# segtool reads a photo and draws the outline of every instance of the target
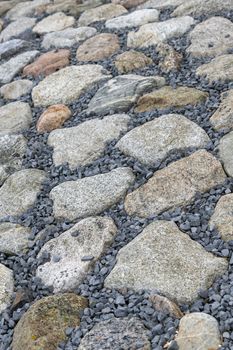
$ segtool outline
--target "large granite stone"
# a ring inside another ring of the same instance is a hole
[[[49,4],[51,0],[36,0],[32,1],[22,1],[16,4],[12,9],[7,12],[6,17],[7,19],[12,20],[16,20],[21,17],[27,17],[32,16],[37,14],[37,10],[39,10],[38,12],[40,13],[40,9],[44,6],[48,5]]]
[[[196,73],[199,76],[204,77],[211,82],[218,80],[222,82],[223,83],[229,82],[233,80],[233,54],[226,54],[217,57],[212,60],[208,63],[202,65],[197,68]]]
[[[17,99],[26,94],[30,92],[33,86],[33,82],[29,80],[24,79],[20,79],[4,85],[0,88],[0,93],[3,97],[4,99],[8,99],[13,100]]]
[[[111,29],[120,29],[140,26],[151,22],[155,22],[158,21],[159,17],[159,13],[157,10],[153,9],[144,9],[140,10],[134,11],[129,14],[125,14],[121,16],[107,20],[105,24],[106,28]]]
[[[73,26],[75,22],[75,18],[74,17],[65,15],[63,12],[58,12],[45,18],[40,21],[34,26],[33,31],[34,32],[40,34],[44,34],[46,33],[60,31]]]
[[[14,288],[14,282],[13,275],[13,271],[8,268],[2,264],[0,264],[0,314],[8,307],[11,301],[11,298],[13,294]]]
[[[161,9],[162,10],[167,9],[172,7],[176,7],[181,4],[185,1],[190,1],[188,0],[147,0],[146,2],[142,3],[142,4],[137,6],[138,9],[151,8]]]
[[[119,73],[128,73],[136,69],[142,68],[153,63],[152,59],[141,52],[138,52],[134,50],[129,50],[131,51],[126,51],[116,56],[115,65]]]
[[[178,114],[168,114],[170,115],[165,115],[146,123],[133,129],[120,139],[116,145],[123,153],[137,159],[141,162],[147,165],[153,165],[165,159],[171,151],[178,150],[186,150],[190,148],[203,148],[211,141],[203,129],[183,116]]]
[[[54,293],[58,293],[73,290],[80,285],[94,264],[111,244],[117,231],[117,229],[112,219],[105,217],[90,217],[82,220],[67,231],[63,233],[57,238],[52,239],[44,245],[39,253],[38,258],[39,258],[45,254],[49,254],[50,260],[41,265],[38,266],[36,274],[43,282],[47,286],[53,287]]]
[[[233,145],[233,132],[230,132],[221,138],[220,141],[218,148],[219,150],[219,155],[222,162],[223,162],[224,168],[227,174],[231,177],[233,177],[233,151],[232,153]]]
[[[1,107],[0,108],[0,135],[6,134],[10,134],[18,132],[24,130],[28,128],[32,121],[32,116],[31,109],[28,103],[18,101],[16,102],[12,102]]]
[[[4,223],[0,223],[0,252],[2,252],[8,255],[14,255],[23,254],[28,250],[28,246],[30,231],[30,229],[19,225],[18,224],[14,224],[7,222],[2,222]]]
[[[15,37],[17,37],[21,34],[27,30],[31,29],[35,24],[36,23],[36,19],[34,18],[30,18],[24,17],[26,18],[21,18],[13,22],[12,22],[1,32],[0,37],[0,42],[3,42]]]
[[[233,194],[229,194],[222,196],[218,201],[213,214],[210,219],[209,224],[211,226],[216,228],[221,236],[223,240],[230,241],[228,240],[233,240]]]
[[[153,294],[158,291],[167,297],[180,303],[189,303],[194,301],[198,296],[199,289],[208,289],[216,278],[222,274],[227,270],[228,264],[226,259],[216,257],[211,253],[207,252],[200,244],[194,241],[186,234],[180,231],[174,222],[169,221],[154,221],[149,225],[134,239],[128,244],[120,250],[117,256],[117,263],[105,280],[105,287],[118,289],[129,288],[137,291],[146,290]]]
[[[232,130],[233,128],[233,90],[229,90],[227,91],[222,93],[221,96],[221,102],[218,108],[212,116],[211,115],[210,121],[213,126],[215,130],[221,130],[228,129]]]
[[[98,65],[90,64],[88,65],[74,66],[70,66],[60,70],[48,76],[37,85],[32,91],[32,98],[35,106],[46,106],[61,103],[66,104],[78,99],[81,94],[90,88],[96,83],[105,80],[109,79],[111,76],[108,71],[104,70],[102,66]]]
[[[75,0],[56,0],[56,2],[52,3],[46,7],[46,13],[54,13],[60,11],[66,12],[67,14],[75,16],[78,16],[85,11],[96,7],[102,5],[103,1],[101,0],[86,0],[83,2],[79,3],[79,1]]]
[[[83,178],[76,181],[67,181],[53,188],[50,193],[50,197],[53,201],[53,210],[55,218],[67,218],[72,220],[98,214],[119,201],[125,196],[127,190],[134,180],[134,176],[130,168],[125,168],[121,167],[113,170],[107,173]]]
[[[137,215],[143,217],[148,217],[176,207],[185,205],[191,202],[195,197],[198,192],[203,193],[215,186],[223,183],[226,178],[226,176],[219,161],[205,150],[199,150],[191,155],[175,162],[165,168],[154,173],[147,183],[143,185],[131,193],[127,195],[125,202],[125,209],[129,215]]]
[[[135,7],[145,2],[145,0],[112,0],[112,3],[116,4],[120,4],[124,6],[124,7],[128,9],[134,7]]]
[[[233,1],[231,0],[205,0],[207,1],[199,0],[182,0],[181,4],[173,11],[172,15],[175,16],[192,15],[199,16],[205,14],[203,15],[214,13],[220,13],[225,10],[228,11],[232,10],[233,6]]]
[[[4,59],[11,56],[28,47],[29,45],[29,43],[23,40],[17,39],[13,39],[8,41],[7,41],[0,44],[0,59]]]

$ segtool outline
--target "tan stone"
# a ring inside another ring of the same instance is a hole
[[[62,68],[70,64],[69,63],[70,51],[67,49],[60,49],[62,50],[55,51],[51,51],[44,54],[43,54],[38,58],[31,64],[26,66],[23,70],[23,75],[30,76],[38,76],[42,74],[43,75],[48,75]]]
[[[53,105],[47,108],[42,114],[39,119],[37,123],[37,131],[41,133],[42,132],[49,132],[62,126],[65,121],[70,118],[71,114],[71,112],[69,108],[62,104],[56,104],[58,105]]]
[[[148,57],[144,54],[143,53],[132,50],[124,52],[116,57],[115,65],[119,73],[127,73],[132,71],[136,69],[142,68],[148,65],[153,63],[152,59]]]
[[[213,226],[217,229],[223,240],[230,241],[228,240],[233,240],[233,194],[229,194],[221,197],[217,203],[214,213],[211,218],[209,224]]]
[[[169,86],[166,86],[154,91],[146,94],[139,98],[135,112],[142,112],[149,111],[160,108],[175,107],[179,108],[190,104],[193,105],[203,102],[207,99],[209,93],[192,88],[182,86],[175,89]]]
[[[113,34],[103,33],[104,34],[99,34],[85,41],[78,49],[76,54],[78,62],[79,61],[97,61],[108,57],[120,49],[119,41],[117,35]]]
[[[213,126],[215,130],[229,129],[232,130],[233,128],[233,90],[229,90],[227,91],[222,93],[221,96],[221,102],[219,107],[210,119],[210,121]]]
[[[154,308],[159,312],[166,313],[173,317],[179,318],[183,317],[183,314],[180,309],[178,305],[174,302],[163,296],[157,295],[151,295],[149,298],[149,299],[153,305]]]
[[[178,70],[180,67],[183,57],[183,55],[174,50],[173,47],[165,43],[160,43],[156,46],[156,50],[160,53],[158,54],[162,57],[162,61],[159,64],[159,65],[163,71],[168,72],[172,70]]]
[[[117,4],[119,4],[123,6],[128,9],[134,7],[138,6],[138,5],[142,4],[147,0],[112,0],[112,3]]]
[[[204,64],[197,68],[196,73],[197,76],[202,76],[204,77],[211,82],[213,82],[217,80],[221,81],[222,83],[227,82],[231,82],[233,79],[233,54],[227,54],[216,57],[208,63]]]
[[[36,24],[34,28],[33,27],[33,32],[40,34],[41,34],[58,31],[63,30],[74,25],[75,21],[75,17],[65,15],[63,12],[58,12],[54,14],[47,17],[46,17]]]

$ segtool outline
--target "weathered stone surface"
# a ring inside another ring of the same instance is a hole
[[[17,224],[14,224],[7,222],[3,223],[0,223],[0,252],[2,252],[8,255],[15,255],[22,254],[26,252],[28,248],[28,240],[30,233],[30,229],[24,227]]]
[[[128,188],[134,182],[134,176],[130,168],[125,168],[121,167],[113,170],[108,173],[83,178],[76,181],[71,181],[65,182],[53,188],[50,193],[50,197],[53,201],[53,211],[56,218],[66,218],[73,220],[100,213],[123,198]]]
[[[71,112],[69,108],[64,105],[60,104],[56,105],[53,105],[48,107],[42,114],[38,120],[36,127],[38,132],[49,132],[62,126],[66,120],[70,118],[71,114]],[[66,150],[69,145],[70,140],[67,140],[66,148]],[[64,143],[62,146],[63,150],[64,148]]]
[[[233,132],[231,132],[221,138],[218,148],[219,150],[220,159],[222,160],[226,173],[231,177],[233,177],[233,151],[232,153],[233,145]]]
[[[80,323],[80,312],[88,306],[88,302],[85,298],[72,293],[67,293],[45,297],[35,302],[21,318],[17,324],[14,331],[12,347],[13,350],[36,350],[41,349],[52,350],[56,350],[60,341],[66,341],[67,337],[65,331],[67,327],[77,327]]]
[[[1,18],[0,20],[0,32],[1,32],[3,28],[4,22]],[[1,8],[0,11],[1,13]]]
[[[116,4],[120,4],[126,8],[128,9],[134,7],[135,7],[145,2],[145,0],[112,0],[112,3]]]
[[[190,1],[188,0],[148,0],[142,4],[137,6],[138,9],[151,8],[162,9],[160,10],[166,9],[172,7],[176,7],[181,4],[185,1]]]
[[[137,159],[141,162],[147,165],[153,165],[165,159],[169,152],[176,150],[186,150],[190,148],[203,148],[211,141],[205,131],[196,124],[190,121],[182,115],[176,114],[168,114],[155,119],[133,129],[120,139],[116,145],[123,153]]]
[[[142,112],[149,111],[160,108],[176,107],[177,108],[182,107],[188,105],[195,105],[199,103],[203,102],[208,98],[208,93],[197,89],[183,86],[182,87],[178,87],[174,89],[169,86],[165,86],[160,89],[153,91],[142,96],[138,100],[137,105],[135,109],[136,112]]]
[[[223,196],[222,196],[217,203],[215,210],[213,214],[210,219],[209,225],[214,227],[217,229],[221,236],[223,240],[230,241],[228,240],[233,240],[233,194],[228,194]]]
[[[18,132],[24,130],[28,128],[32,121],[32,115],[31,110],[29,104],[23,102],[17,101],[18,102],[13,102],[0,107],[0,135],[5,134],[9,134]]]
[[[21,18],[11,23],[1,32],[0,37],[0,42],[6,41],[14,37],[16,37],[18,36],[27,30],[31,28],[35,25],[36,21],[36,19],[34,18],[30,18],[24,17],[26,18]]]
[[[74,16],[78,16],[83,12],[85,11],[96,7],[102,5],[102,0],[85,0],[85,2],[81,3],[77,2],[77,0],[59,0],[61,1],[56,1],[56,3],[48,5],[46,9],[47,14],[48,13],[53,13],[59,11],[64,11],[69,14]]]
[[[48,253],[50,257],[50,261],[46,262],[37,268],[37,277],[41,278],[43,282],[46,286],[52,286],[54,289],[54,293],[58,293],[73,290],[78,287],[94,264],[111,244],[117,231],[117,229],[112,219],[105,217],[90,217],[82,220],[71,228],[71,229],[63,233],[57,238],[51,240],[43,246],[38,256],[39,259],[43,254]],[[85,257],[90,257],[90,261],[85,261]]]
[[[108,81],[104,86],[99,89],[90,102],[87,111],[97,114],[108,113],[112,111],[117,112],[125,112],[129,110],[141,95],[145,92],[149,91],[154,88],[159,88],[165,84],[165,78],[156,76],[154,77],[145,77],[132,74],[128,74],[130,75],[118,76]]]
[[[144,54],[143,53],[132,50],[124,52],[116,57],[115,65],[119,73],[127,73],[132,71],[136,69],[142,68],[153,63],[152,59]]]
[[[0,133],[0,187],[6,178],[14,172],[21,169],[22,163],[22,159],[26,152],[27,141],[26,140],[22,135],[1,135]]]
[[[141,26],[137,32],[129,32],[127,40],[127,46],[132,48],[141,47],[146,47],[157,44],[173,37],[177,37],[181,36],[190,29],[191,25],[195,24],[194,23],[194,18],[187,16],[185,17],[175,18],[160,22],[156,23],[152,23]]]
[[[2,1],[0,1],[0,16],[4,15],[4,14],[12,8],[17,2],[13,0],[7,0],[9,1],[4,0]]]
[[[140,26],[151,22],[155,22],[158,21],[159,17],[159,12],[155,9],[141,9],[143,10],[139,10],[129,13],[131,14],[124,15],[114,18],[107,20],[105,24],[106,28],[112,29],[114,28],[119,29],[123,28]]]
[[[0,314],[9,306],[11,299],[11,298],[13,294],[14,286],[13,271],[6,267],[2,264],[0,264]]]
[[[16,172],[8,177],[0,189],[0,218],[3,218],[7,216],[14,216],[22,214],[33,205],[41,188],[42,183],[45,179],[45,172],[40,170],[34,169],[26,169]]]
[[[81,26],[86,26],[94,22],[98,21],[102,21],[106,20],[119,16],[128,12],[123,6],[116,4],[114,4],[110,3],[112,4],[107,4],[91,9],[87,10],[81,14],[81,15],[78,20],[78,25]]]
[[[196,349],[201,350],[211,349],[216,350],[220,348],[222,343],[217,320],[212,316],[208,314],[201,312],[193,312],[195,313],[186,314],[181,320],[179,326],[179,331],[176,340],[179,350],[192,350]]]
[[[233,54],[225,54],[227,55],[222,55],[215,58],[208,63],[204,64],[197,68],[196,73],[198,76],[202,76],[204,77],[211,82],[216,81],[214,80],[219,80],[222,82],[229,82],[233,80]]]
[[[153,305],[156,311],[168,314],[173,317],[178,318],[184,317],[183,316],[183,314],[180,309],[178,305],[172,301],[165,297],[157,294],[158,295],[151,295],[149,298],[149,299]]]
[[[79,28],[69,28],[62,31],[54,32],[46,34],[43,39],[42,43],[42,47],[46,48],[44,49],[49,49],[54,47],[56,48],[71,47],[76,44],[91,37],[97,33],[96,29],[91,27],[81,27]]]
[[[209,0],[205,1],[201,0],[182,0],[181,4],[174,10],[172,14],[173,16],[192,15],[198,16],[204,14],[208,14],[221,12],[225,10],[232,10],[233,5],[233,1],[231,0]]]
[[[75,17],[65,15],[63,12],[58,12],[45,18],[38,22],[33,29],[33,32],[40,34],[42,34],[63,30],[74,25],[75,21]]]
[[[53,147],[53,161],[56,166],[68,162],[70,168],[75,168],[82,165],[83,166],[89,164],[100,156],[108,142],[120,136],[120,133],[127,130],[127,125],[130,119],[127,115],[117,115],[108,116],[102,119],[93,119],[82,123],[75,127],[61,129],[54,131],[49,135],[48,144]]]
[[[78,61],[86,61],[84,62],[92,61],[96,61],[101,60],[110,56],[120,49],[119,40],[117,35],[115,34],[103,33],[92,37],[87,40],[81,45],[79,47],[77,50],[76,55]]]
[[[228,52],[229,49],[232,48],[233,28],[233,23],[229,20],[225,18],[221,17],[211,17],[205,21],[198,24],[190,33],[191,44],[186,51],[196,57],[208,57],[217,56]]]
[[[222,93],[221,96],[221,102],[218,109],[217,109],[215,113],[211,116],[210,121],[213,126],[215,130],[221,130],[228,129],[232,130],[233,128],[233,90],[229,90],[227,91]]]
[[[69,64],[70,50],[66,49],[60,49],[62,50],[55,51],[51,51],[41,55],[41,56],[37,58],[34,62],[27,66],[23,68],[23,75],[30,76],[30,75],[35,77],[42,74],[43,75],[48,75],[59,70],[60,69],[65,67]]]
[[[108,71],[104,70],[102,66],[98,65],[90,64],[91,65],[71,66],[67,67],[60,70],[48,76],[37,85],[32,91],[32,98],[35,106],[46,106],[61,103],[65,104],[73,101],[79,98],[80,94],[90,88],[96,83],[105,80],[109,79],[111,76]]]
[[[6,17],[7,19],[12,20],[16,20],[20,17],[26,17],[33,16],[41,7],[50,3],[50,0],[35,0],[33,1],[26,1],[17,3],[11,10],[7,12]]]
[[[29,46],[28,42],[18,39],[14,39],[7,41],[0,44],[0,59],[4,59],[17,53],[23,49]]]
[[[35,51],[28,51],[24,53],[18,55],[12,58],[8,61],[0,65],[0,83],[4,83],[2,84],[8,83],[20,72],[23,67],[29,63],[38,55],[39,51],[33,50]]]
[[[33,84],[34,83],[29,80],[23,79],[25,80],[20,79],[8,84],[4,85],[0,88],[0,93],[3,97],[4,99],[8,99],[12,100],[17,99],[26,94],[30,92],[32,88]]]
[[[204,193],[213,187],[224,182],[226,176],[218,160],[205,150],[200,150],[188,157],[186,157],[171,164],[165,168],[156,172],[145,185],[143,185],[131,193],[127,195],[125,202],[125,207],[128,214],[133,215],[133,214],[145,217],[160,213],[166,210],[190,203],[198,192]]]
[[[174,222],[169,221],[155,221],[149,225],[132,241],[120,250],[117,256],[117,263],[105,280],[105,287],[115,289],[129,288],[136,291],[147,290],[152,293],[158,291],[167,297],[180,303],[189,303],[194,301],[198,296],[199,289],[208,289],[211,285],[216,277],[224,273],[227,269],[228,265],[227,260],[219,258],[208,252],[198,243],[190,239],[188,235],[180,231]]]
[[[174,51],[173,47],[165,43],[160,42],[156,47],[157,52],[158,50],[159,55],[162,59],[159,63],[159,65],[164,72],[168,72],[172,70],[178,70],[180,67],[183,57],[183,55],[175,50]]]

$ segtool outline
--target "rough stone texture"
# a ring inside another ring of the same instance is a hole
[[[31,28],[35,25],[36,21],[36,19],[34,18],[28,18],[24,17],[26,18],[21,18],[11,23],[1,32],[0,37],[0,42],[6,41],[14,37],[16,37],[18,36],[27,30]]]
[[[47,108],[42,114],[38,120],[36,127],[38,132],[49,132],[62,126],[66,120],[70,118],[71,114],[71,112],[69,108],[64,105],[60,104],[56,105],[53,105]],[[70,140],[67,140],[66,148],[66,150],[69,145]],[[62,146],[63,150],[64,148],[64,143]]]
[[[93,217],[84,219],[75,225],[69,230],[63,233],[57,238],[51,240],[43,246],[38,256],[39,259],[43,253],[48,253],[50,257],[50,261],[46,262],[37,268],[37,277],[41,278],[43,282],[46,286],[52,286],[54,289],[54,293],[58,293],[73,290],[80,285],[94,264],[111,244],[117,231],[117,229],[112,219],[105,217]],[[88,261],[83,261],[82,258],[88,256],[93,257]],[[56,260],[54,262],[54,256]]]
[[[219,161],[205,150],[201,150],[194,153],[190,156],[177,161],[171,164],[165,168],[156,172],[145,185],[143,185],[131,193],[127,195],[125,202],[125,207],[128,214],[133,215],[137,215],[145,217],[160,213],[166,210],[190,203],[198,192],[204,193],[213,187],[224,182],[226,176]]]
[[[52,350],[56,350],[60,342],[67,340],[67,337],[65,331],[67,327],[77,327],[80,323],[80,312],[88,306],[88,302],[85,298],[72,293],[65,293],[46,297],[36,301],[22,317],[15,327],[12,346],[12,350],[36,350],[41,349]]]
[[[22,163],[22,159],[26,152],[27,141],[26,140],[22,135],[1,135],[0,133],[0,187],[6,178],[14,172],[21,169]]]
[[[71,16],[68,16],[61,12],[58,12],[45,18],[38,22],[33,29],[33,32],[40,34],[46,34],[44,33],[54,32],[58,31],[63,30],[74,25],[75,21],[75,18]]]
[[[8,84],[4,85],[0,88],[0,93],[3,97],[4,99],[8,99],[12,100],[17,99],[26,94],[30,92],[34,83],[29,80],[24,79],[20,79]]]
[[[41,7],[50,3],[50,0],[36,0],[32,1],[28,1],[17,3],[11,10],[7,12],[6,17],[7,19],[12,20],[18,19],[20,17],[27,17],[35,15],[36,13]]]
[[[59,11],[64,11],[69,14],[71,15],[78,16],[83,12],[85,11],[96,7],[102,5],[102,0],[85,0],[85,2],[80,4],[77,3],[77,0],[59,0],[61,1],[56,1],[56,3],[48,5],[45,12],[49,13],[53,13]]]
[[[165,84],[165,78],[156,76],[154,77],[145,77],[132,74],[128,74],[130,75],[118,76],[108,81],[104,86],[100,88],[90,102],[87,111],[97,114],[108,113],[112,111],[117,112],[124,112],[128,111],[131,107],[143,93],[149,91],[154,88],[159,88]]]
[[[211,17],[205,21],[198,24],[190,33],[191,44],[186,51],[196,57],[210,57],[220,55],[228,52],[229,49],[232,48],[233,30],[233,23],[229,20],[225,18],[221,17]]]
[[[69,28],[62,31],[54,32],[46,34],[43,39],[42,43],[42,47],[46,49],[49,49],[54,47],[56,48],[71,47],[76,44],[91,37],[97,33],[96,29],[91,27],[82,27],[78,28]]]
[[[222,55],[215,58],[208,63],[204,64],[197,68],[196,73],[199,76],[204,76],[208,81],[212,82],[216,80],[220,80],[222,82],[228,82],[232,81],[233,77],[233,54],[225,54],[227,55]]]
[[[178,305],[172,301],[167,298],[163,296],[157,295],[151,295],[149,298],[149,299],[153,305],[156,311],[164,313],[176,318],[180,318],[179,319],[183,317],[183,314],[180,309]]]
[[[75,127],[57,130],[50,134],[48,140],[48,144],[53,147],[53,160],[55,165],[57,166],[62,164],[68,162],[70,168],[75,168],[82,165],[83,166],[89,164],[100,156],[108,142],[120,136],[120,133],[127,130],[127,125],[130,119],[127,115],[117,115],[108,116],[102,119],[93,119],[82,123]]]
[[[212,350],[219,349],[222,343],[217,320],[212,316],[208,314],[201,312],[193,312],[195,313],[186,314],[181,320],[179,326],[179,330],[178,334],[176,338],[176,342],[180,350],[194,350],[196,349],[201,350],[205,350],[209,349]]]
[[[123,6],[116,4],[106,4],[92,9],[86,10],[86,11],[82,13],[78,20],[78,25],[81,26],[86,26],[94,22],[107,20],[123,14],[127,13],[127,11]]]
[[[108,71],[104,70],[102,66],[98,65],[90,64],[92,65],[70,66],[62,69],[50,75],[40,82],[32,91],[32,98],[35,106],[46,106],[61,103],[65,104],[73,101],[79,98],[81,94],[98,82],[109,79],[111,76]]]
[[[0,264],[0,310],[0,314],[9,306],[11,299],[11,298],[13,294],[14,286],[13,271],[6,267],[2,264]]]
[[[20,72],[22,68],[29,63],[38,55],[39,51],[33,50],[35,51],[28,51],[24,53],[18,55],[12,58],[8,61],[0,65],[0,83],[4,83],[2,84],[8,83]]]
[[[174,10],[172,14],[173,16],[190,15],[196,15],[196,16],[206,14],[216,13],[221,12],[225,10],[227,11],[232,10],[233,5],[233,1],[231,0],[205,0],[207,1],[199,0],[182,0],[181,4]]]
[[[1,18],[0,20],[0,32],[1,32],[3,28],[4,22]],[[0,11],[1,13],[1,8]]]
[[[145,0],[112,0],[112,3],[116,4],[120,4],[126,8],[128,9],[134,7],[135,7],[145,2]]]
[[[208,252],[198,243],[190,239],[188,235],[180,231],[174,222],[169,221],[155,221],[149,225],[134,239],[128,244],[120,250],[117,256],[117,263],[105,280],[105,286],[108,288],[117,288],[115,289],[129,288],[136,291],[147,290],[152,293],[158,291],[167,297],[180,303],[189,303],[194,301],[198,296],[199,289],[206,289],[210,287],[216,277],[222,274],[227,270],[228,264],[226,259],[216,257],[212,254]]]
[[[165,86],[160,89],[153,91],[142,96],[138,100],[137,105],[135,109],[136,112],[142,112],[149,111],[160,108],[177,107],[177,108],[182,107],[188,105],[195,105],[199,103],[203,102],[208,98],[208,93],[194,88],[185,87],[183,86],[175,88],[175,89],[169,86]]]
[[[4,14],[14,6],[16,5],[17,1],[13,0],[7,0],[9,1],[2,0],[4,1],[0,1],[0,16],[4,15]]]
[[[118,349],[125,350],[134,349],[147,350],[151,350],[151,345],[148,336],[147,330],[141,321],[134,317],[116,318],[114,317],[109,320],[101,321],[94,326],[83,338],[77,350],[120,350]]]
[[[155,119],[133,129],[120,139],[116,145],[123,153],[137,159],[141,162],[147,165],[152,165],[166,158],[170,151],[179,150],[183,150],[191,148],[204,148],[210,141],[208,136],[203,129],[202,129],[196,124],[190,121],[182,115],[176,114],[168,114]]]
[[[76,56],[78,61],[82,61],[86,62],[91,61],[96,61],[101,60],[110,56],[120,49],[119,40],[117,35],[115,34],[103,33],[92,37],[87,40],[77,49]]]
[[[123,198],[128,188],[134,182],[134,176],[130,168],[124,167],[126,168],[118,168],[106,173],[80,179],[76,181],[71,181],[65,182],[53,188],[50,193],[50,197],[53,201],[53,211],[56,218],[66,218],[73,220],[100,213]]]
[[[157,10],[153,9],[141,9],[143,10],[138,10],[126,15],[124,15],[114,18],[107,20],[105,24],[106,28],[113,29],[115,28],[118,29],[130,27],[135,27],[143,25],[151,22],[155,22],[158,21],[159,17],[159,13]]]
[[[29,104],[22,102],[18,101],[16,102],[12,102],[1,107],[0,108],[0,135],[5,134],[9,134],[18,132],[24,130],[28,128],[32,121],[32,115],[31,110]]]
[[[0,218],[3,218],[7,216],[14,216],[22,214],[33,205],[41,188],[41,184],[45,179],[45,172],[40,170],[34,169],[26,169],[16,172],[8,177],[0,189]]]
[[[194,23],[194,18],[187,16],[185,17],[175,18],[160,22],[156,23],[152,23],[141,26],[137,32],[129,32],[127,40],[127,46],[132,48],[141,47],[146,47],[157,44],[161,42],[165,41],[173,37],[177,37],[181,36],[190,29],[191,25],[195,24]]]
[[[2,252],[8,255],[15,255],[22,254],[26,252],[28,248],[28,244],[29,240],[28,240],[30,233],[30,229],[27,228],[19,225],[7,222],[5,223],[0,223],[0,252]]]
[[[60,69],[65,67],[69,64],[70,50],[64,49],[60,49],[62,50],[55,51],[51,51],[41,55],[41,56],[37,58],[34,62],[27,66],[23,68],[23,75],[30,76],[30,75],[35,77],[41,75],[48,75],[59,70]]]
[[[231,177],[233,177],[233,151],[232,153],[233,145],[233,132],[231,132],[221,138],[218,148],[219,148],[219,153],[221,161],[222,160],[226,173]]]
[[[28,42],[18,39],[13,39],[8,41],[7,41],[0,44],[0,59],[6,58],[13,55],[17,53],[21,50],[28,47]]]
[[[148,0],[142,4],[137,6],[138,9],[151,8],[162,9],[160,10],[166,9],[172,7],[176,7],[181,4],[185,1],[189,1],[187,0]]]
[[[174,51],[173,47],[165,43],[160,42],[156,47],[157,52],[158,50],[159,55],[162,59],[161,61],[160,59],[159,65],[164,72],[168,72],[172,70],[178,70],[180,67],[183,57],[183,55],[175,50]]]
[[[127,73],[132,71],[136,69],[142,68],[153,63],[152,59],[141,52],[133,51],[135,50],[132,50],[124,52],[123,53],[117,56],[115,61],[115,65],[119,73]]]
[[[213,126],[215,130],[232,129],[233,129],[233,90],[229,90],[227,91],[222,93],[221,96],[221,102],[218,109],[215,112],[212,116],[211,115],[210,121]]]
[[[217,203],[215,210],[213,214],[210,219],[209,225],[212,226],[216,227],[216,228],[220,234],[223,240],[230,241],[228,240],[233,240],[233,194],[229,194],[221,197]]]

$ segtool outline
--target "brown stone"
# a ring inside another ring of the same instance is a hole
[[[128,9],[134,7],[138,6],[138,5],[142,4],[147,0],[112,0],[112,3],[117,4],[119,4],[123,6]]]
[[[163,296],[157,295],[151,295],[149,298],[149,299],[153,305],[153,306],[156,310],[156,311],[165,313],[177,318],[181,319],[184,315],[176,303]]]
[[[136,69],[142,68],[148,65],[153,63],[152,59],[148,57],[144,54],[143,53],[132,50],[131,50],[121,54],[116,57],[115,65],[119,73],[127,73],[132,71]]]
[[[71,116],[71,112],[68,107],[62,104],[56,104],[58,105],[53,105],[47,108],[42,114],[39,119],[37,123],[37,131],[41,133],[44,132],[49,132],[62,126],[65,121]]]
[[[108,57],[120,49],[119,40],[118,41],[118,36],[114,34],[102,33],[104,34],[99,34],[85,41],[78,49],[76,54],[78,62],[79,61],[97,61]]]
[[[161,42],[157,45],[156,49],[159,53],[162,59],[159,65],[163,71],[168,72],[172,70],[178,70],[180,67],[183,57],[183,55],[179,53],[175,50],[169,45]]]
[[[60,49],[62,50],[48,52],[42,55],[38,58],[31,64],[26,66],[23,70],[23,75],[30,76],[28,75],[34,76],[38,76],[42,74],[44,75],[48,75],[56,71],[69,65],[69,61],[70,51],[67,49]]]
[[[213,126],[215,130],[222,130],[226,129],[233,130],[233,90],[229,90],[227,91],[222,93],[221,96],[221,102],[218,109],[215,112],[212,116],[211,115],[210,121]]]

